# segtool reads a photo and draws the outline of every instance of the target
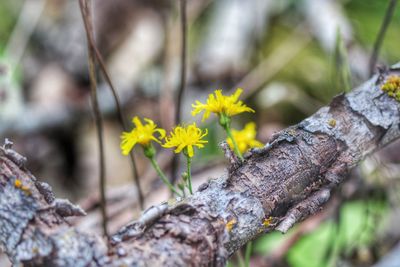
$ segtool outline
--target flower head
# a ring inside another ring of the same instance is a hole
[[[239,97],[243,91],[242,89],[238,88],[234,94],[229,96],[223,96],[221,90],[217,90],[213,93],[215,94],[211,94],[210,93],[205,105],[199,101],[196,101],[196,103],[191,105],[193,106],[192,117],[200,113],[204,110],[205,111],[202,120],[203,121],[209,117],[211,112],[220,115],[225,115],[229,117],[245,112],[255,112],[254,110],[246,106],[242,101],[238,100]]]
[[[242,153],[246,152],[249,148],[258,147],[262,147],[263,145],[262,143],[255,139],[256,137],[256,126],[254,122],[251,122],[246,124],[244,128],[240,131],[232,129],[232,134],[238,146],[240,152]],[[229,138],[227,138],[227,142],[231,148],[231,149],[235,149],[232,140]]]
[[[172,131],[169,136],[165,137],[165,143],[162,147],[168,148],[177,147],[173,152],[178,153],[184,150],[190,158],[194,156],[194,150],[193,145],[199,148],[203,148],[205,144],[209,142],[205,140],[202,140],[208,133],[207,129],[203,131],[195,125],[197,124],[194,123],[185,127],[180,126],[176,126]]]
[[[153,140],[159,143],[161,138],[162,140],[165,136],[165,130],[158,128],[156,124],[150,119],[144,118],[145,124],[143,125],[140,119],[136,115],[132,121],[136,127],[129,132],[123,132],[121,138],[121,142],[120,146],[123,154],[128,155],[135,145],[139,144],[144,147],[148,147]],[[153,135],[156,133],[160,134],[158,138]]]

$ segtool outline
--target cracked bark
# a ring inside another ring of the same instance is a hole
[[[165,203],[148,209],[139,220],[128,224],[115,234],[108,242],[97,236],[81,232],[69,226],[63,217],[84,214],[82,210],[67,201],[54,198],[49,185],[40,182],[22,166],[25,159],[10,148],[9,143],[0,149],[0,245],[17,267],[19,263],[33,266],[223,266],[230,255],[250,240],[273,230],[285,232],[297,222],[302,220],[321,209],[335,187],[341,183],[346,173],[366,156],[400,137],[400,108],[398,103],[380,90],[381,83],[391,74],[399,74],[398,69],[394,68],[371,79],[349,93],[335,97],[330,105],[322,108],[311,117],[275,135],[263,149],[256,149],[247,154],[244,164],[238,164],[232,153],[226,152],[230,165],[226,174],[202,185],[192,197],[169,204]],[[22,186],[15,183],[16,179],[22,181]],[[227,228],[227,221],[232,227]]]

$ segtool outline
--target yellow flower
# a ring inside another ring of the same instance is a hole
[[[176,126],[172,131],[169,136],[165,137],[165,143],[162,147],[168,148],[177,147],[173,152],[178,153],[185,149],[186,149],[187,155],[191,158],[194,154],[194,150],[193,146],[197,146],[199,148],[203,148],[205,144],[209,142],[201,139],[206,136],[208,132],[207,129],[203,132],[201,129],[196,126],[196,122],[186,127]]]
[[[256,137],[256,124],[253,122],[251,122],[246,124],[244,128],[240,131],[232,129],[232,133],[233,137],[235,140],[241,153],[242,153],[246,152],[249,148],[258,147],[263,147],[262,143],[255,139]],[[234,149],[234,147],[231,139],[227,137],[227,142],[231,148],[232,149]]]
[[[254,110],[246,106],[243,102],[238,100],[239,97],[243,91],[241,88],[238,88],[234,94],[229,96],[223,96],[221,90],[217,90],[213,93],[215,94],[211,94],[210,93],[205,105],[199,101],[196,101],[196,103],[191,105],[193,106],[192,117],[200,113],[204,110],[205,111],[202,120],[203,121],[209,117],[211,112],[215,113],[218,115],[225,115],[229,117],[245,112],[255,112]]]
[[[132,131],[128,132],[123,132],[121,138],[121,143],[120,145],[123,155],[128,155],[135,145],[139,144],[144,147],[148,147],[152,141],[156,141],[156,142],[160,143],[159,139],[163,139],[165,136],[165,130],[158,128],[156,124],[150,119],[144,118],[144,120],[147,124],[143,125],[140,119],[136,115],[132,121],[136,127]],[[154,135],[156,133],[160,134],[157,139]]]

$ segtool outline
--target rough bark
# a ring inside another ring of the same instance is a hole
[[[230,156],[230,163],[226,175],[203,184],[193,196],[173,203],[164,203],[146,210],[140,219],[125,226],[107,242],[101,238],[87,233],[83,233],[69,226],[63,217],[84,214],[82,210],[65,200],[59,200],[54,197],[49,186],[36,180],[23,166],[24,159],[7,145],[0,149],[0,244],[14,264],[24,263],[31,266],[223,266],[230,255],[250,240],[275,229],[285,232],[296,223],[318,211],[329,198],[332,189],[341,183],[346,173],[367,155],[396,139],[400,136],[400,104],[380,90],[380,86],[389,74],[398,74],[398,69],[394,68],[374,77],[348,94],[337,96],[330,105],[322,108],[315,114],[296,125],[276,134],[263,149],[254,150],[247,154],[244,164],[238,163],[236,158]],[[22,184],[15,183],[17,178]],[[226,151],[228,156],[233,154]]]

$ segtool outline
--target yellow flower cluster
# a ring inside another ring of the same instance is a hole
[[[144,121],[148,124],[143,124],[137,116],[135,116],[132,121],[136,127],[129,132],[123,132],[121,138],[121,149],[123,155],[128,155],[135,145],[139,144],[144,147],[148,147],[152,141],[154,141],[161,144],[161,139],[165,139],[165,144],[162,144],[163,147],[168,148],[176,147],[174,152],[178,153],[185,149],[190,157],[193,157],[194,153],[193,145],[199,148],[203,148],[208,141],[202,140],[208,133],[207,129],[204,131],[197,127],[195,122],[187,127],[177,126],[173,129],[169,136],[165,138],[165,137],[166,133],[164,129],[158,128],[156,124],[150,119],[145,118]],[[159,133],[159,137],[155,137],[155,133]]]
[[[213,93],[215,94],[211,94],[210,93],[205,105],[199,101],[196,101],[196,103],[191,105],[193,106],[192,116],[194,116],[204,111],[205,111],[203,116],[202,121],[206,120],[210,115],[211,112],[220,115],[225,115],[229,117],[245,112],[255,112],[254,110],[246,106],[243,102],[238,100],[243,91],[241,88],[238,88],[234,94],[229,96],[223,96],[221,90],[217,90]]]
[[[177,147],[174,151],[176,153],[180,153],[183,149],[189,157],[193,157],[194,153],[194,146],[199,148],[203,148],[205,144],[209,142],[205,140],[202,140],[208,133],[207,129],[204,131],[197,127],[195,123],[191,124],[186,127],[176,126],[170,134],[169,136],[165,138],[165,143],[162,147],[169,148]]]
[[[191,172],[191,162],[195,152],[194,147],[201,148],[209,142],[204,139],[208,133],[207,129],[203,130],[197,127],[196,122],[185,126],[175,126],[167,137],[166,131],[160,128],[150,119],[144,118],[145,123],[135,116],[132,121],[135,126],[130,132],[123,132],[121,136],[121,150],[123,155],[128,155],[137,143],[143,148],[144,154],[150,161],[156,171],[164,183],[178,196],[185,196],[185,186],[192,195]],[[219,123],[225,130],[228,137],[227,141],[231,148],[234,149],[239,158],[243,160],[242,153],[250,148],[263,146],[262,143],[256,140],[256,125],[252,122],[247,124],[242,131],[231,130],[230,125],[232,116],[245,112],[256,112],[238,99],[243,91],[240,87],[233,95],[224,96],[221,90],[217,90],[212,94],[210,94],[205,104],[198,101],[192,105],[193,109],[192,114],[194,116],[204,111],[203,121],[209,117],[211,113],[215,113],[219,118]],[[178,188],[182,191],[182,195],[178,192],[165,175],[156,161],[155,155],[156,151],[151,142],[154,141],[166,148],[174,148],[175,153],[182,153],[186,156],[187,162],[187,170],[182,177],[184,183],[178,184]],[[227,224],[229,228],[234,226],[233,222]],[[163,144],[160,142],[165,138]]]
[[[132,121],[136,127],[132,131],[128,132],[123,132],[121,138],[122,139],[121,144],[122,155],[128,155],[135,145],[139,144],[144,147],[148,147],[152,141],[156,141],[156,142],[160,143],[160,140],[164,138],[166,133],[164,129],[158,128],[156,124],[150,119],[145,118],[144,120],[147,124],[143,125],[140,119],[136,115]],[[158,138],[153,135],[156,133],[160,134]]]
[[[222,90],[216,90],[214,94],[210,94],[205,105],[199,101],[192,105],[193,109],[192,114],[194,116],[204,111],[203,120],[209,117],[211,112],[215,114],[230,117],[245,112],[254,112],[254,110],[246,106],[239,98],[243,91],[242,89],[238,88],[233,95],[227,96],[222,95]],[[123,132],[121,138],[121,149],[123,155],[128,155],[135,145],[139,144],[144,147],[147,147],[154,141],[161,144],[161,140],[166,136],[165,130],[160,128],[150,119],[144,117],[145,125],[136,115],[132,121],[136,127],[129,132]],[[189,157],[193,157],[194,153],[194,146],[202,149],[207,142],[203,138],[208,134],[207,130],[204,131],[197,127],[196,122],[186,127],[176,126],[165,140],[165,142],[162,146],[166,148],[175,148],[174,152],[179,154],[182,150],[186,151]],[[242,131],[232,130],[233,138],[237,141],[240,152],[245,152],[248,148],[262,146],[260,142],[255,139],[256,132],[254,123],[248,123]],[[233,148],[232,140],[228,138],[227,143]],[[154,136],[158,132],[158,137]]]
[[[400,76],[394,75],[393,75],[389,77],[388,78],[385,83],[381,86],[381,90],[382,90],[388,94],[389,96],[394,98],[398,101],[400,102]]]
[[[240,152],[243,153],[247,151],[248,149],[256,147],[263,147],[263,144],[257,140],[256,139],[256,124],[253,122],[249,122],[251,123],[247,123],[243,129],[239,131],[234,129],[232,131],[233,138],[234,138],[238,146]],[[235,149],[232,140],[229,138],[227,138],[227,142],[231,148],[231,149]]]

